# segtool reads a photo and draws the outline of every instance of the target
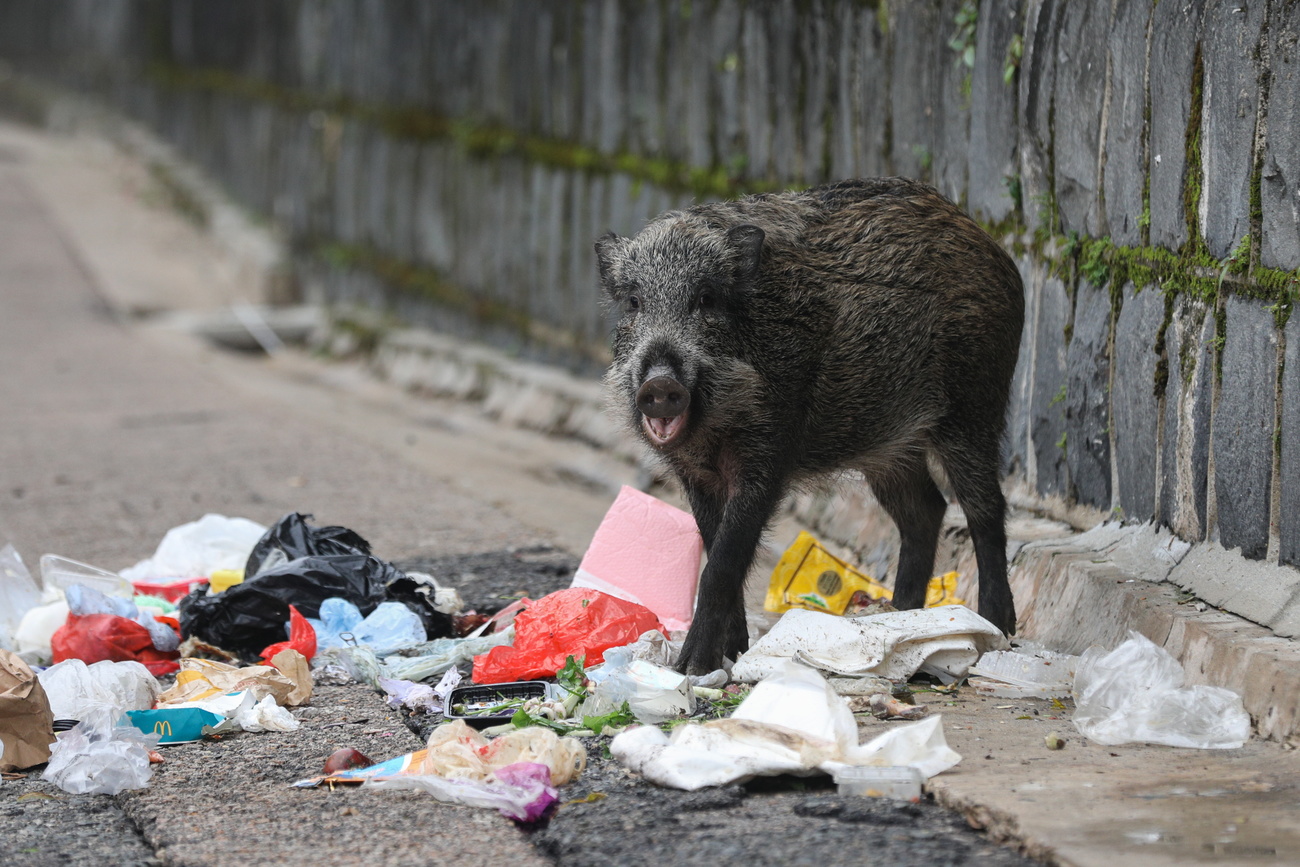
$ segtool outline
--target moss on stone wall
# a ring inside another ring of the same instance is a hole
[[[670,192],[691,194],[703,198],[731,198],[750,193],[784,189],[780,183],[742,178],[738,172],[744,165],[694,166],[662,158],[629,152],[605,153],[580,143],[522,133],[499,125],[479,123],[465,118],[450,118],[424,108],[366,103],[345,96],[315,93],[217,69],[192,69],[158,62],[150,67],[149,76],[154,83],[167,89],[204,91],[269,103],[292,112],[322,111],[375,126],[395,138],[419,141],[450,141],[462,147],[472,156],[489,159],[513,155],[554,169],[604,174],[622,173],[641,183],[649,183]]]
[[[1007,219],[984,227],[1019,255],[1030,254],[1066,283],[1071,294],[1081,278],[1110,292],[1117,313],[1124,286],[1157,287],[1169,296],[1185,295],[1213,306],[1224,289],[1269,303],[1279,325],[1286,324],[1300,291],[1300,270],[1289,272],[1250,266],[1250,239],[1224,261],[1210,256],[1198,225],[1203,183],[1201,144],[1204,66],[1199,46],[1194,55],[1190,110],[1185,142],[1186,169],[1183,204],[1188,239],[1177,252],[1147,244],[1134,247],[1116,245],[1109,239],[1058,235],[1059,213],[1051,187],[1038,196],[1039,223],[1030,230],[1017,208]],[[452,142],[474,157],[487,160],[510,156],[558,170],[629,176],[637,188],[647,183],[673,193],[688,193],[703,199],[732,198],[751,193],[786,188],[779,180],[755,181],[742,178],[743,165],[696,166],[631,152],[605,153],[581,143],[537,136],[414,107],[364,103],[343,95],[315,93],[221,70],[184,68],[174,64],[158,63],[149,68],[150,79],[161,88],[217,93],[275,105],[290,112],[324,112],[375,126],[395,139]],[[488,302],[450,284],[430,270],[354,245],[324,244],[317,249],[329,261],[368,268],[398,288],[474,314],[480,319],[527,328],[527,316],[495,302]],[[1259,209],[1259,171],[1251,179],[1251,214]],[[1144,185],[1143,237],[1149,237],[1149,187]],[[1055,157],[1048,142],[1049,180]],[[1011,185],[1019,189],[1022,180],[1012,176]],[[887,18],[888,3],[878,7]]]

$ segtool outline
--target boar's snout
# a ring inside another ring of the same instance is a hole
[[[660,375],[646,381],[639,390],[637,396],[637,406],[648,418],[668,418],[680,415],[686,410],[690,401],[689,394],[682,385],[670,376]]]
[[[661,447],[667,445],[675,439],[682,429],[690,400],[689,391],[671,375],[653,375],[642,384],[636,395],[636,404],[643,416],[643,425],[652,443]]]

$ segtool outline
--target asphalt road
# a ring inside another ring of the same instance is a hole
[[[417,400],[367,381],[360,371],[293,354],[277,359],[231,355],[124,311],[196,304],[221,257],[165,212],[149,211],[147,185],[99,151],[0,125],[0,518],[0,545],[10,541],[34,568],[39,555],[51,552],[116,570],[149,555],[167,529],[213,511],[268,522],[295,510],[360,531],[385,559],[445,572],[481,608],[521,591],[536,595],[567,584],[567,575],[615,492],[569,482],[560,468],[584,462],[607,469],[605,458],[576,445],[490,425],[471,408]],[[934,804],[905,805],[840,798],[816,782],[784,781],[689,794],[659,789],[627,774],[593,740],[589,771],[563,793],[569,801],[548,824],[524,831],[491,811],[451,808],[412,793],[289,789],[289,782],[314,774],[333,749],[350,745],[377,759],[417,749],[429,720],[401,720],[364,686],[322,686],[293,734],[241,734],[221,740],[169,747],[148,788],[113,797],[67,795],[32,774],[0,783],[0,832],[5,864],[570,864],[1014,864],[1024,860],[986,840]],[[149,304],[124,303],[123,295],[153,286]]]

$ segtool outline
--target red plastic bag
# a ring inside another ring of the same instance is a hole
[[[304,618],[295,606],[289,604],[290,622],[290,637],[288,641],[272,644],[262,651],[261,659],[269,664],[269,660],[284,649],[292,649],[298,651],[309,661],[314,657],[317,647],[317,641],[314,629],[305,617]]]
[[[602,663],[604,650],[633,643],[646,631],[663,628],[658,618],[644,606],[587,588],[568,588],[543,597],[515,617],[516,638],[513,646],[499,646],[474,659],[473,681],[482,684],[508,682],[553,676],[565,663],[568,656],[585,657],[584,666]]]
[[[172,673],[179,669],[179,651],[166,652],[155,649],[150,634],[145,627],[129,619],[109,614],[69,615],[64,624],[52,635],[51,642],[54,663],[70,659],[80,659],[88,664],[101,661],[138,661],[156,676]]]

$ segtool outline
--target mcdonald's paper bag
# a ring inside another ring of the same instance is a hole
[[[0,767],[0,771],[6,772],[23,769],[46,762],[50,756],[50,744],[56,740],[53,731],[53,718],[47,696],[37,677],[30,667],[17,655],[7,650],[0,649]]]

